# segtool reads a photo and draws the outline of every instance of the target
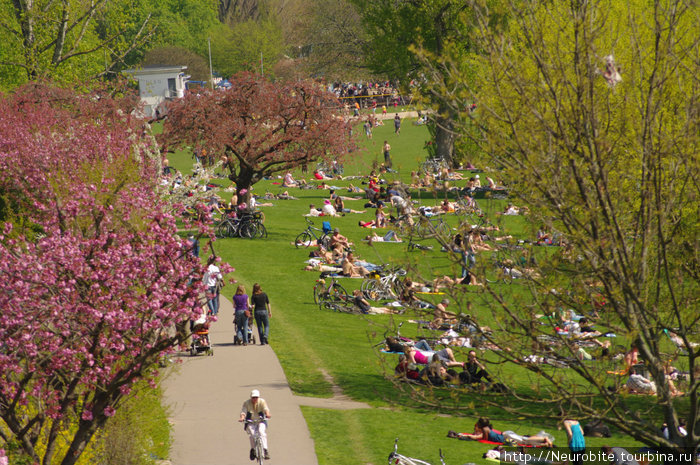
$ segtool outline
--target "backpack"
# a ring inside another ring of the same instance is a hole
[[[602,422],[602,420],[593,420],[584,426],[583,429],[584,436],[595,437],[604,437],[608,438],[611,437],[611,433],[609,427]]]
[[[325,234],[329,234],[332,230],[332,228],[330,222],[331,221],[323,221],[322,224],[322,229]]]

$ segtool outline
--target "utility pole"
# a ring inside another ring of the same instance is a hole
[[[212,66],[211,51],[211,40],[209,36],[208,41],[208,50],[209,58],[210,78],[211,87],[212,91],[214,89],[213,74]]]

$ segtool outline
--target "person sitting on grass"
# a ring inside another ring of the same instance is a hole
[[[445,325],[452,325],[457,323],[457,319],[455,314],[447,311],[447,307],[448,307],[450,303],[449,299],[443,299],[435,308],[434,313],[434,317],[432,321],[427,325],[432,329],[438,329]]]
[[[374,228],[382,228],[386,227],[386,216],[384,212],[383,206],[379,206],[376,211],[375,214]]]
[[[344,259],[343,259],[341,263],[342,271],[343,276],[350,277],[364,277],[368,275],[369,271],[365,268],[359,265],[355,265],[355,260],[353,252],[348,252]]]
[[[640,394],[655,395],[657,391],[655,383],[642,375],[636,367],[630,367],[630,374],[625,386],[630,393],[635,394]]]
[[[462,384],[467,385],[471,385],[480,384],[486,382],[493,382],[485,367],[478,359],[476,351],[472,350],[468,354],[468,359],[463,368],[463,372],[459,374]]]
[[[330,247],[334,248],[339,245],[346,249],[352,245],[345,236],[341,235],[338,228],[335,228],[331,236],[330,241]]]
[[[309,212],[305,215],[303,216],[312,217],[317,217],[321,216],[321,211],[320,211],[316,208],[314,204],[310,204],[309,207]]]
[[[287,171],[284,177],[282,185],[284,187],[300,187],[301,182],[295,181],[290,171]],[[305,184],[305,180],[303,183]]]
[[[426,309],[424,308],[434,308],[433,304],[421,300],[416,297],[416,286],[420,288],[424,287],[421,285],[414,284],[410,278],[405,278],[403,288],[399,296],[399,300],[402,305],[409,307]]]

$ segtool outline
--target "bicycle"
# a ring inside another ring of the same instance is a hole
[[[385,299],[396,299],[402,290],[402,284],[399,277],[406,275],[406,270],[396,268],[382,277],[378,272],[371,273],[368,278],[364,279],[361,285],[361,290],[363,294],[368,300],[377,301]]]
[[[307,228],[295,238],[295,245],[297,248],[302,247],[309,247],[314,240],[325,248],[328,249],[330,241],[330,236],[321,229],[315,227],[313,222],[310,219],[306,218]]]
[[[258,465],[263,465],[265,458],[265,450],[262,443],[262,437],[261,439],[259,428],[255,428],[253,436],[255,444],[254,450],[255,452],[255,457],[257,461]],[[246,425],[256,425],[266,422],[266,420],[261,418],[259,419],[249,419],[245,420]]]
[[[416,249],[426,251],[432,251],[434,246],[430,246],[414,242],[412,237],[409,237],[409,240],[407,246],[407,251],[411,251]]]
[[[398,453],[398,438],[396,438],[393,452],[389,454],[388,461],[388,465],[431,465],[430,463],[422,460],[406,456]],[[442,465],[446,465],[445,463],[443,454],[441,448],[439,451],[440,461]]]
[[[353,314],[355,313],[359,314],[361,312],[357,306],[353,302],[349,301],[332,301],[322,301],[319,306],[320,309],[326,309],[341,313],[349,313]]]
[[[435,174],[439,173],[444,169],[448,168],[448,166],[444,159],[440,158],[430,158],[425,161],[421,164],[420,169],[423,173],[428,173]]]
[[[336,278],[331,278],[331,283],[327,287],[326,285],[325,279],[317,279],[313,289],[314,303],[318,304],[320,308],[323,308],[324,303],[333,302],[346,302],[350,300],[350,297],[348,293],[339,283]]]
[[[250,213],[244,213],[239,217],[234,217],[226,216],[215,226],[215,233],[217,237],[240,237],[253,239],[257,237],[262,238],[267,237],[267,232],[262,220],[262,212],[254,212]]]
[[[421,215],[417,224],[416,223],[415,231],[417,236],[423,238],[428,238],[436,236],[447,236],[450,232],[450,228],[441,216],[433,217],[428,217],[424,215]]]

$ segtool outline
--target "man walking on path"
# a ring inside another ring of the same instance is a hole
[[[395,134],[398,135],[400,134],[401,120],[400,116],[396,113],[394,118]]]

